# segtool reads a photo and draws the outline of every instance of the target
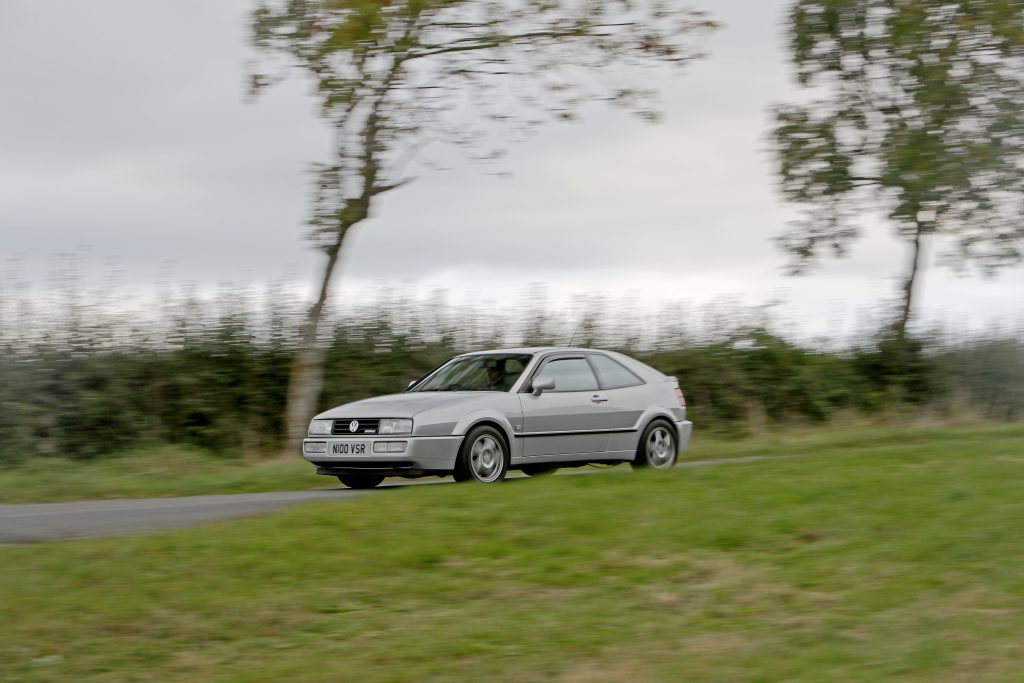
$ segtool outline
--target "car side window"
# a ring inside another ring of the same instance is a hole
[[[598,382],[587,361],[582,358],[553,359],[541,369],[538,378],[549,378],[555,380],[555,392],[589,391],[598,389]]]
[[[635,386],[644,383],[641,379],[631,371],[613,359],[602,354],[592,354],[590,358],[600,376],[602,387],[606,389],[614,389]]]

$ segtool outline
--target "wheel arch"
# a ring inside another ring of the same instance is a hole
[[[640,451],[644,444],[644,435],[649,428],[656,422],[663,422],[672,432],[672,434],[677,435],[677,430],[676,423],[669,414],[659,411],[656,411],[644,416],[640,423],[642,425],[637,431],[637,444],[634,450],[634,460],[640,455]],[[678,436],[676,436],[676,447],[679,447],[678,440]]]
[[[500,421],[489,417],[481,417],[469,424],[465,430],[459,447],[454,470],[452,474],[457,482],[473,480],[489,483],[503,480],[511,467],[511,443],[507,431],[503,427]],[[504,446],[505,452],[501,469],[495,474],[496,478],[482,478],[470,462],[470,450],[473,446],[468,438],[474,430],[485,428],[496,434],[499,440]]]
[[[512,452],[512,440],[507,428],[499,421],[492,417],[484,416],[477,419],[466,426],[462,433],[463,439],[463,443],[465,443],[465,437],[474,429],[481,426],[488,426],[494,428],[503,439],[506,451],[511,458]]]
[[[457,422],[453,431],[453,435],[465,437],[473,428],[482,425],[489,425],[497,429],[504,438],[506,447],[511,455],[515,441],[512,425],[508,417],[503,411],[486,406],[481,406],[463,415]]]

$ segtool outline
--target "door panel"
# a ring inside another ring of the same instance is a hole
[[[648,390],[646,386],[617,389],[613,389],[602,392],[608,398],[607,407],[608,429],[633,429],[642,414],[647,407],[645,401]]]
[[[524,420],[524,455],[528,457],[563,454],[596,454],[603,453],[608,442],[608,433],[585,433],[592,430],[608,429],[607,425],[610,412],[606,403],[595,403],[591,401],[592,395],[600,392],[574,392],[566,393],[550,392],[537,397],[530,394],[522,396]]]
[[[590,454],[600,454],[605,451],[609,435],[600,431],[608,429],[609,403],[606,395],[599,390],[597,380],[587,360],[581,355],[552,357],[542,365],[534,379],[546,378],[555,380],[555,389],[538,396],[527,394],[522,396],[524,419],[524,456],[531,457]]]

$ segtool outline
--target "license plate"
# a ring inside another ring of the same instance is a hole
[[[330,454],[335,455],[366,455],[369,451],[367,442],[333,442],[331,446]]]

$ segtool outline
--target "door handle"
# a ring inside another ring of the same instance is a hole
[[[603,403],[608,401],[609,400],[605,397],[599,394],[595,394],[592,398],[592,402],[597,403]]]

